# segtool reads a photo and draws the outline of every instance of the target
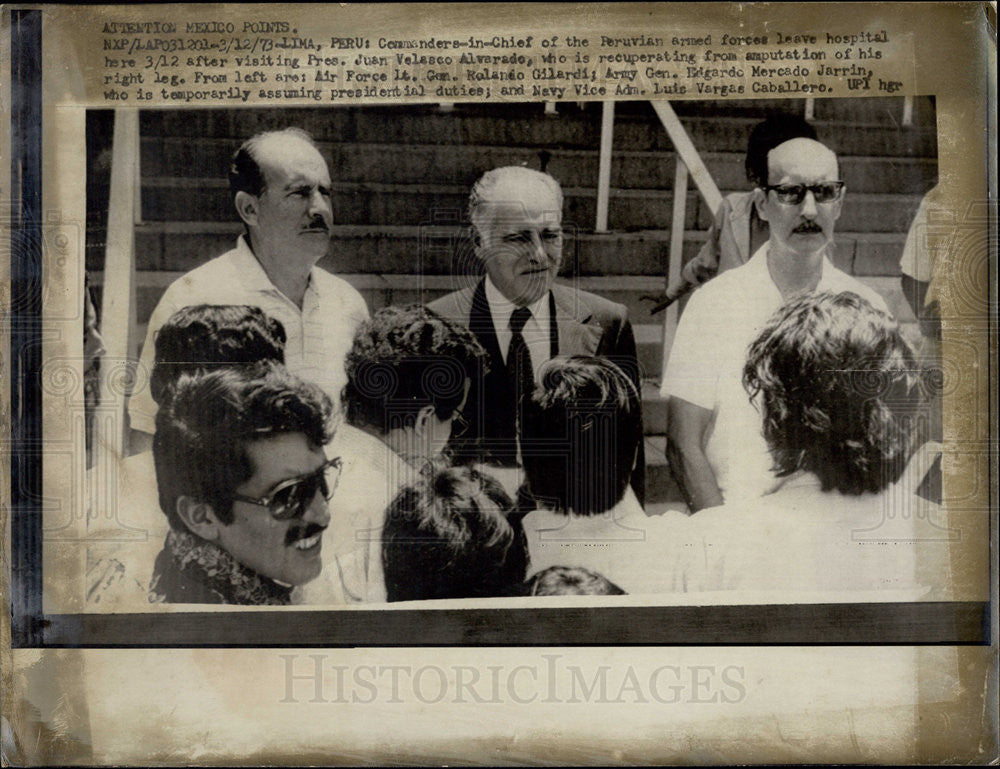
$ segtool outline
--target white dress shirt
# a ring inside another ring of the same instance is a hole
[[[540,367],[551,358],[550,293],[548,291],[528,308],[531,314],[522,331],[522,335],[528,348],[532,365],[532,370],[537,383]],[[512,336],[510,325],[510,317],[518,306],[508,300],[487,276],[485,282],[485,292],[501,353],[506,362]]]

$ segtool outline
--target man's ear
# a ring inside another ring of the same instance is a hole
[[[178,516],[192,533],[204,539],[212,541],[218,538],[219,527],[223,525],[217,517],[211,505],[197,500],[189,496],[181,496],[177,499],[176,510]]]
[[[257,214],[258,198],[245,191],[240,190],[235,194],[234,203],[238,214],[243,221],[248,226],[257,226]]]
[[[757,187],[752,191],[753,199],[753,203],[756,208],[758,214],[758,218],[763,221],[768,221],[768,218],[764,210],[764,205],[766,201],[766,192],[759,187]]]

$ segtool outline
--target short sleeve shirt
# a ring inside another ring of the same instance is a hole
[[[178,309],[197,304],[241,304],[255,306],[282,323],[286,334],[285,363],[292,373],[319,386],[339,405],[341,389],[347,382],[343,363],[357,328],[368,316],[368,310],[360,294],[346,281],[318,267],[312,269],[301,310],[272,283],[244,239],[240,237],[235,248],[188,273],[170,285],[151,316],[141,356],[137,390],[130,399],[129,412],[132,428],[149,433],[154,433],[156,408],[148,390],[148,377],[153,367],[155,334]]]
[[[742,385],[742,374],[749,347],[774,313],[783,305],[782,295],[770,276],[767,264],[767,247],[765,243],[745,265],[723,273],[693,293],[678,325],[661,390],[662,397],[676,397],[713,412],[705,453],[726,502],[758,497],[768,492],[774,483],[770,456],[761,431],[761,418]],[[883,311],[888,312],[885,302],[879,294],[856,279],[837,269],[825,259],[817,291],[850,291],[858,294]]]

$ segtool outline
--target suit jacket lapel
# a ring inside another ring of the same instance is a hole
[[[469,328],[477,337],[490,357],[491,365],[493,371],[503,370],[504,366],[504,360],[500,348],[485,291],[485,279],[476,286],[473,292],[469,318]]]
[[[555,285],[551,288],[556,310],[556,318],[558,327],[559,355],[596,355],[603,331],[599,324],[588,324],[592,316],[588,307],[583,304],[583,296],[578,292],[562,286]]]

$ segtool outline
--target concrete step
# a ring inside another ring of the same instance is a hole
[[[323,142],[320,147],[330,165],[333,178],[339,182],[460,185],[468,189],[481,174],[490,169],[506,165],[524,165],[540,169],[544,153],[547,171],[567,187],[593,187],[598,176],[598,152],[594,149],[567,149],[537,150],[533,148],[473,145],[342,143]],[[223,138],[143,137],[141,169],[144,177],[213,177],[224,181],[237,141]],[[852,192],[908,193],[925,191],[936,181],[936,163],[933,158],[857,157],[841,157],[841,175]],[[631,189],[670,189],[674,186],[675,152],[663,151],[614,151],[611,172],[611,187]],[[719,188],[738,189],[746,184],[743,150],[736,152],[702,152],[702,157]]]
[[[466,230],[448,222],[425,227],[335,225],[330,254],[322,264],[333,272],[446,275],[474,268]],[[621,274],[637,276],[663,276],[667,273],[670,237],[669,230],[650,230],[626,233],[568,232],[564,247],[564,275],[597,276]],[[136,262],[138,270],[187,271],[230,249],[243,228],[233,222],[152,222],[136,227]],[[896,276],[905,233],[854,233],[840,230],[836,235],[836,266],[853,274]],[[87,230],[87,270],[102,270],[105,244],[102,227]],[[683,263],[697,254],[704,241],[705,231],[687,230],[683,246]]]
[[[598,149],[600,137],[601,108],[594,104],[583,110],[563,104],[559,115],[544,115],[541,104],[536,104],[457,105],[453,112],[441,112],[435,105],[405,105],[359,108],[292,108],[278,111],[251,109],[244,110],[146,111],[141,115],[141,135],[148,137],[180,137],[198,140],[204,137],[230,138],[236,145],[258,131],[294,125],[304,128],[320,142],[358,142],[412,144],[479,145],[557,149]],[[899,125],[903,99],[899,97],[897,111],[883,123],[836,119],[816,122],[818,135],[841,155],[936,157],[936,129],[933,121],[907,128]],[[705,112],[681,118],[696,147],[703,151],[745,152],[749,131],[766,113],[766,109],[736,112],[724,102],[692,102]],[[615,125],[614,150],[672,150],[672,143],[648,103],[631,104],[637,113],[631,114],[618,103]]]
[[[334,221],[340,224],[363,225],[428,225],[442,221],[461,222],[467,205],[468,190],[467,186],[422,184],[415,185],[333,182]],[[142,192],[142,215],[146,221],[232,221],[233,215],[224,180],[219,179],[158,177],[144,180]],[[848,193],[838,225],[845,231],[872,232],[906,232],[920,200],[920,194]],[[661,229],[671,221],[673,193],[667,190],[638,190],[611,188],[609,204],[609,228],[617,230]],[[587,187],[565,187],[563,218],[565,228],[591,229],[595,220],[597,188]],[[685,224],[686,229],[708,229],[715,215],[693,189],[687,196]]]

